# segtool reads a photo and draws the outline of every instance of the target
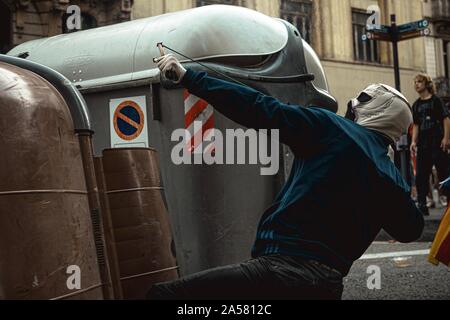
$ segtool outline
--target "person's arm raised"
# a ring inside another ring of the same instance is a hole
[[[162,72],[169,70],[175,71],[180,79],[179,83],[191,93],[205,100],[221,113],[232,120],[248,128],[261,129],[279,129],[281,142],[287,144],[297,156],[310,155],[318,148],[316,143],[324,128],[323,123],[324,119],[318,111],[303,107],[287,105],[272,97],[263,94],[249,87],[236,84],[208,76],[206,72],[196,72],[192,70],[185,70],[175,57],[169,55],[162,58],[158,64]]]

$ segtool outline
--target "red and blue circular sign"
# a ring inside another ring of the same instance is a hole
[[[124,140],[129,141],[136,139],[141,133],[144,127],[144,115],[139,105],[133,101],[124,101],[118,105],[114,113],[114,119],[113,117],[114,127],[115,131],[120,138]]]

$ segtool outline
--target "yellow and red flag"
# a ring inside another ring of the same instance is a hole
[[[442,263],[450,267],[450,206],[449,206],[442,220],[432,246],[428,260],[432,263],[436,265]]]

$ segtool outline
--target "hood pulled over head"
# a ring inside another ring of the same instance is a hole
[[[412,113],[410,105],[405,96],[395,89],[385,84],[372,84],[365,89],[355,98],[350,101],[349,105],[354,115],[354,121],[365,128],[377,131],[390,138],[393,142],[397,142],[402,135],[406,134],[413,121]]]

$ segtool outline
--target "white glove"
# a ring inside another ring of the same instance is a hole
[[[176,75],[178,80],[173,82],[179,84],[180,83],[184,76],[186,72],[186,70],[175,57],[173,54],[168,54],[161,57],[156,58],[155,61],[156,62],[158,67],[161,71],[163,75],[166,75],[167,70],[168,71],[173,71]]]

